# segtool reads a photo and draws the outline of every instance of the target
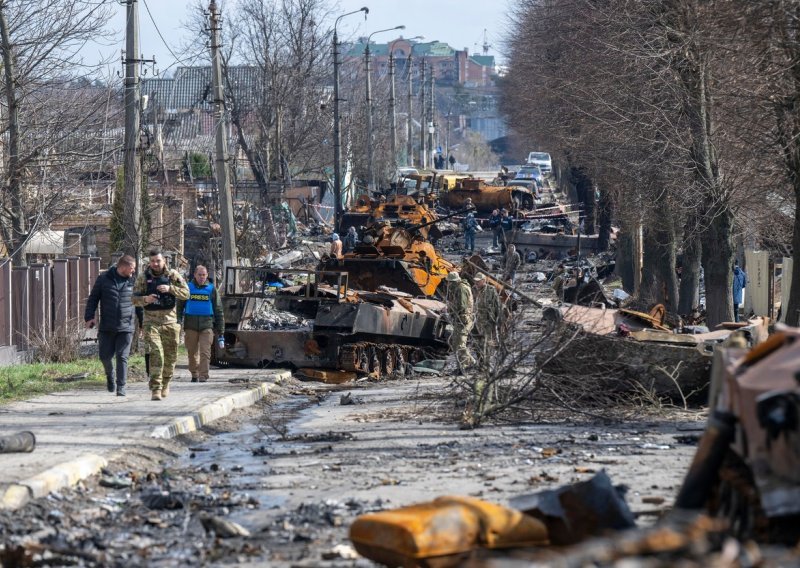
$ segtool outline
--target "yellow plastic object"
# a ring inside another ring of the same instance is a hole
[[[392,510],[363,515],[357,518],[350,527],[350,538],[358,552],[367,558],[389,566],[445,566],[458,564],[458,557],[479,547],[492,548],[503,548],[545,545],[549,543],[547,528],[541,521],[515,510],[469,497],[453,496],[444,496],[433,501]],[[451,556],[452,562],[446,559]]]

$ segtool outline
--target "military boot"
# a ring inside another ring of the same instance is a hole
[[[163,392],[160,390],[153,390],[152,393],[151,400],[154,401],[158,401],[162,400],[161,392]]]
[[[161,390],[161,398],[163,399],[168,397],[169,393],[169,386],[163,386]]]

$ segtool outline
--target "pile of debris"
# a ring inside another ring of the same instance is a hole
[[[313,324],[313,320],[304,319],[301,315],[291,312],[277,309],[272,301],[268,299],[257,299],[254,306],[252,316],[242,321],[241,326],[241,330],[262,330],[285,329],[310,329]]]

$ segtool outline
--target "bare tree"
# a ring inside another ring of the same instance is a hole
[[[730,273],[735,241],[755,237],[753,222],[766,217],[780,199],[778,190],[760,194],[752,173],[758,164],[756,147],[761,127],[741,101],[753,102],[748,78],[743,79],[742,3],[719,0],[668,0],[656,3],[639,3],[620,0],[522,0],[517,4],[521,28],[532,32],[509,46],[511,67],[506,88],[506,107],[519,124],[530,124],[527,130],[544,145],[551,145],[567,167],[583,166],[602,187],[608,188],[624,233],[636,235],[644,225],[643,295],[666,302],[685,311],[695,302],[700,260],[704,267],[709,324],[713,325],[732,316]],[[678,251],[683,250],[683,277],[679,291],[674,273]]]
[[[325,25],[329,9],[326,0],[269,0],[239,0],[234,17],[238,36],[233,56],[254,65],[258,73],[257,86],[250,99],[234,101],[234,117],[240,141],[250,160],[260,171],[256,177],[263,177],[265,164],[272,179],[287,181],[295,174],[320,169],[329,159],[319,151],[327,147],[322,143],[330,137],[329,87],[330,31]]]
[[[72,200],[65,198],[74,183],[72,176],[88,158],[100,158],[92,136],[100,140],[109,99],[107,90],[95,86],[87,78],[93,69],[82,62],[80,50],[86,42],[102,37],[109,16],[110,2],[103,0],[76,2],[69,0],[0,0],[0,49],[3,66],[0,87],[5,105],[0,122],[3,134],[3,153],[0,220],[0,229],[7,251],[17,266],[24,263],[24,244],[31,233],[46,226],[51,219],[64,213]]]

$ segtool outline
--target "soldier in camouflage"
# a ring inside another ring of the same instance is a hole
[[[477,273],[473,278],[475,285],[474,293],[477,330],[481,338],[481,348],[479,352],[479,357],[482,361],[487,359],[490,348],[497,347],[499,340],[499,331],[503,314],[503,306],[496,288],[492,285],[487,283],[487,279],[483,273]]]
[[[180,326],[177,321],[176,308],[176,300],[186,301],[189,297],[189,287],[179,272],[173,269],[168,269],[162,253],[154,250],[150,252],[149,265],[137,279],[133,291],[133,304],[144,308],[143,328],[146,347],[150,356],[150,377],[149,386],[152,395],[150,400],[161,400],[169,395],[169,385],[174,373],[180,334]]]
[[[462,280],[457,272],[450,272],[446,279],[448,285],[447,292],[447,311],[453,330],[450,339],[450,348],[455,355],[459,370],[463,372],[463,367],[474,364],[474,360],[467,348],[467,340],[470,332],[474,325],[474,305],[472,292],[470,286]]]

